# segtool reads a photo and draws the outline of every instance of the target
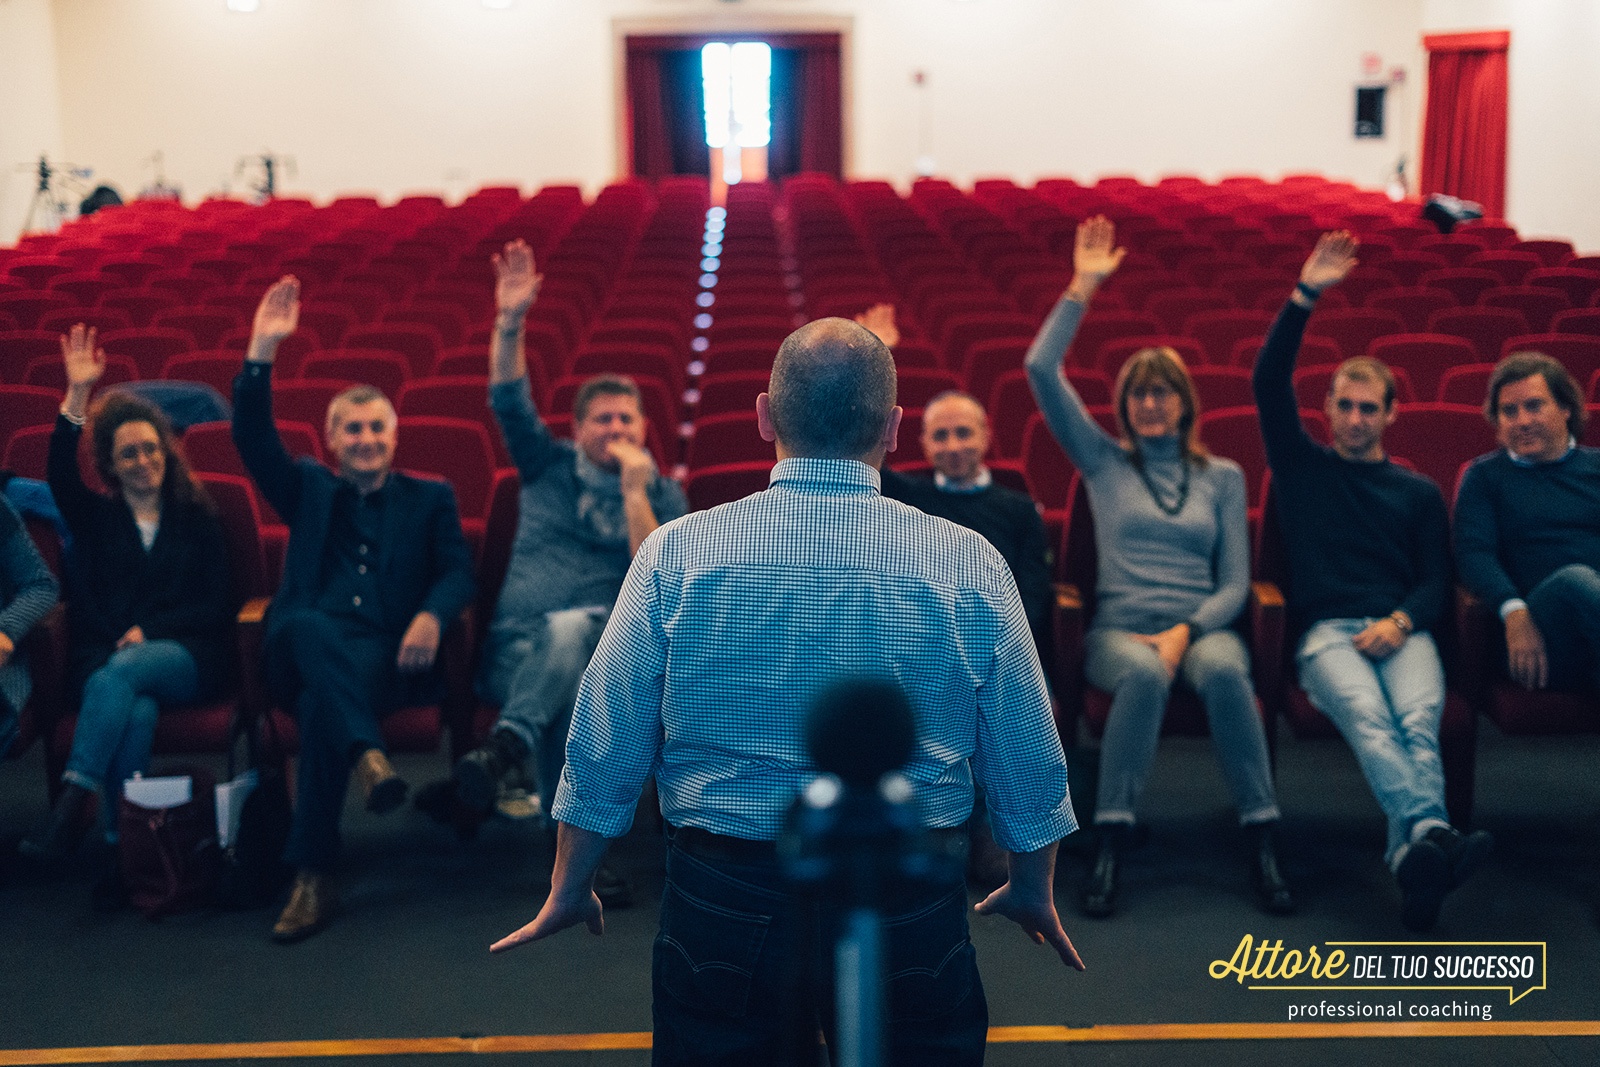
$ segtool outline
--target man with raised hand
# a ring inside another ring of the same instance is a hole
[[[1303,332],[1320,293],[1343,279],[1356,264],[1356,240],[1339,230],[1321,236],[1257,358],[1254,385],[1289,566],[1287,605],[1301,688],[1347,739],[1388,822],[1386,860],[1402,891],[1401,919],[1410,930],[1426,930],[1434,924],[1445,896],[1481,865],[1493,845],[1488,833],[1463,834],[1449,826],[1438,737],[1445,698],[1445,678],[1432,632],[1445,622],[1450,586],[1448,523],[1440,488],[1427,478],[1388,460],[1382,434],[1396,418],[1394,376],[1383,363],[1365,356],[1344,361],[1333,376],[1325,403],[1333,444],[1323,447],[1306,435],[1291,379]]]
[[[560,834],[551,892],[535,920],[493,946],[497,952],[580,924],[601,933],[604,913],[590,882],[610,839],[628,830],[644,780],[654,773],[668,830],[667,884],[654,956],[655,1064],[776,1062],[785,1050],[784,1006],[797,1003],[815,1010],[832,1037],[824,992],[800,977],[804,962],[788,951],[807,919],[779,872],[774,842],[790,803],[815,776],[803,739],[806,710],[833,684],[855,676],[892,679],[905,690],[916,718],[916,748],[902,771],[913,784],[924,824],[959,848],[976,781],[986,790],[995,838],[1010,851],[1010,880],[978,905],[979,913],[1005,915],[1075,968],[1083,965],[1057,918],[1052,885],[1057,841],[1076,827],[1044,679],[1015,583],[997,550],[976,533],[880,496],[878,468],[895,441],[900,419],[891,353],[871,332],[844,319],[822,319],[795,331],[778,350],[768,391],[757,399],[758,426],[779,456],[767,490],[668,524],[645,539],[579,691],[555,812]],[[892,1062],[980,1063],[988,1014],[965,921],[965,885],[953,872],[947,880],[906,893],[887,918],[889,1042]]]
[[[285,858],[297,871],[290,898],[273,929],[273,940],[288,944],[322,930],[338,907],[328,879],[339,850],[339,822],[348,780],[353,769],[369,810],[381,814],[400,807],[408,788],[386,758],[379,721],[431,680],[443,629],[456,619],[473,595],[472,562],[450,485],[392,471],[397,432],[395,410],[374,386],[355,385],[332,399],[326,416],[326,444],[336,472],[310,459],[292,460],[283,447],[272,416],[271,373],[277,348],[298,326],[299,283],[289,276],[270,287],[258,308],[244,366],[234,385],[233,440],[260,492],[290,527],[283,579],[266,618],[265,668],[270,691],[295,712],[299,727],[299,758],[293,821]]]
[[[500,790],[532,758],[544,813],[550,811],[563,761],[573,699],[635,551],[659,523],[683,515],[688,505],[679,484],[659,474],[645,443],[646,425],[636,385],[615,375],[596,376],[581,384],[574,402],[572,442],[554,438],[534,407],[527,373],[524,322],[541,283],[529,247],[519,239],[495,257],[497,315],[490,351],[489,400],[522,483],[518,524],[508,570],[490,629],[480,686],[483,696],[501,706],[500,717],[484,744],[461,758],[454,771],[457,801],[476,816],[486,815]],[[608,905],[619,906],[628,901],[628,884],[607,868],[598,881]]]

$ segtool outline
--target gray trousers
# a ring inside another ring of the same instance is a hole
[[[1088,682],[1114,695],[1102,743],[1095,823],[1132,824],[1157,748],[1161,725],[1172,685],[1178,680],[1197,693],[1204,703],[1213,743],[1242,825],[1264,822],[1279,818],[1270,768],[1265,734],[1256,705],[1246,647],[1232,630],[1214,631],[1191,644],[1179,665],[1176,679],[1169,675],[1155,650],[1124,631],[1096,627],[1087,634],[1085,671]]]
[[[544,813],[549,813],[564,762],[567,735],[578,684],[598,642],[609,613],[605,608],[575,608],[548,613],[532,633],[493,640],[480,692],[487,699],[501,705],[501,714],[495,728],[509,730],[522,740],[530,752]]]

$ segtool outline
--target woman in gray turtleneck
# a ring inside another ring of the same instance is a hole
[[[1140,795],[1152,763],[1170,688],[1177,679],[1199,694],[1206,708],[1211,734],[1242,824],[1253,837],[1253,877],[1263,908],[1276,914],[1292,910],[1292,900],[1277,868],[1272,831],[1279,817],[1264,732],[1257,710],[1245,645],[1230,626],[1244,605],[1249,587],[1245,481],[1237,463],[1208,455],[1197,440],[1198,403],[1191,379],[1176,351],[1155,347],[1136,352],[1120,370],[1114,393],[1120,440],[1101,429],[1061,371],[1061,361],[1098,286],[1122,260],[1110,221],[1098,216],[1078,228],[1073,282],[1044,323],[1025,358],[1030,384],[1045,421],[1084,479],[1095,521],[1098,561],[1097,606],[1086,641],[1086,677],[1091,684],[1114,695],[1102,743],[1095,823],[1102,830],[1099,856],[1081,897],[1084,913],[1104,918],[1113,912],[1119,854],[1129,841]]]

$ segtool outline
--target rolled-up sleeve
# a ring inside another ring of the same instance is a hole
[[[569,732],[566,759],[552,807],[553,819],[611,838],[623,835],[630,828],[643,785],[659,760],[663,736],[661,709],[666,662],[666,640],[655,593],[660,540],[659,532],[646,539],[634,559],[595,652],[580,682]]]
[[[977,742],[972,761],[974,776],[984,790],[995,841],[1011,852],[1031,852],[1055,843],[1078,828],[1068,789],[1067,765],[1051,713],[1051,703],[1040,662],[1020,600],[1014,587],[995,594],[990,603],[996,640],[989,676],[977,691]]]

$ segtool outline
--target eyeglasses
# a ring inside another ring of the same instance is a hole
[[[125,462],[132,462],[158,454],[161,450],[159,443],[155,442],[142,442],[125,446],[114,453],[114,460]]]
[[[1157,403],[1164,403],[1177,395],[1176,391],[1164,383],[1156,382],[1132,387],[1127,394],[1131,400],[1138,402],[1153,401]]]

